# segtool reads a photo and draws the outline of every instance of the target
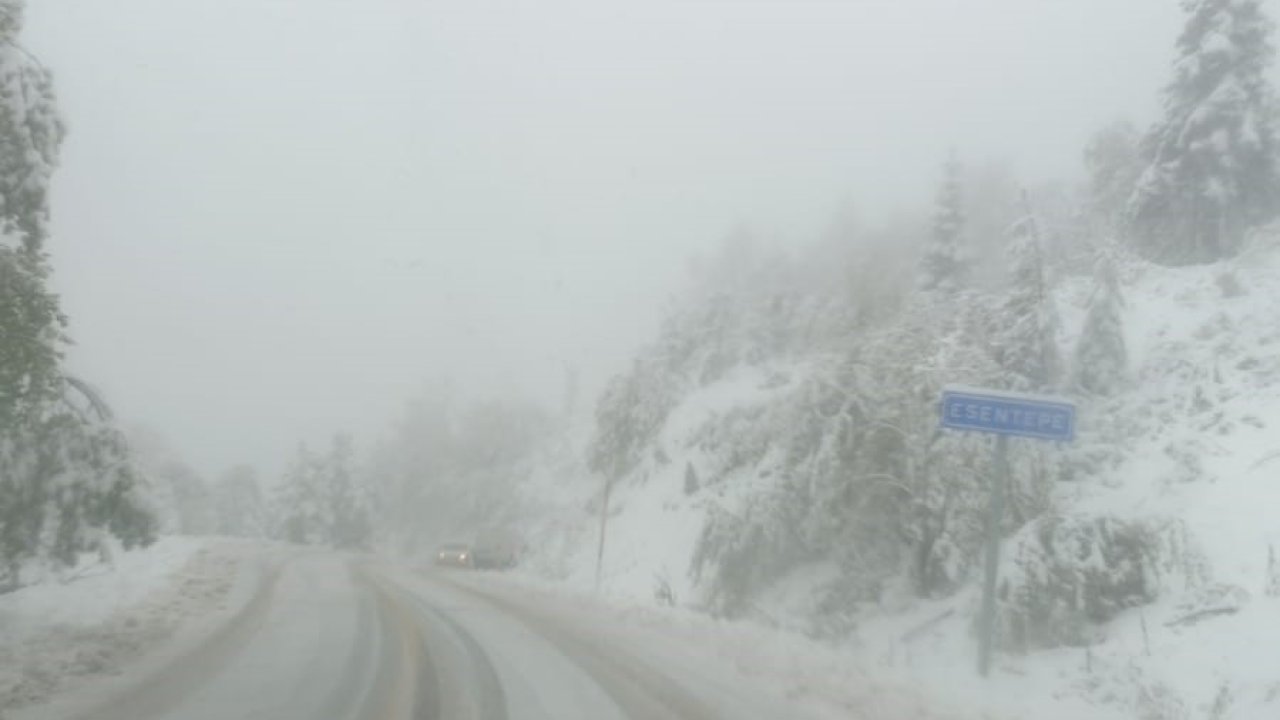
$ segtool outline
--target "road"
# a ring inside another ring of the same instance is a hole
[[[732,718],[736,720],[795,718],[801,714],[732,681],[720,668],[701,668],[690,655],[613,635],[591,624],[574,622],[563,610],[466,581],[465,571],[406,570],[371,561],[312,554],[283,563],[238,616],[206,641],[158,671],[81,714],[82,720],[641,720]]]

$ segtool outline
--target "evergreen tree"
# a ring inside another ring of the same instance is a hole
[[[233,468],[224,475],[213,489],[217,519],[217,533],[224,535],[246,537],[262,537],[266,531],[266,507],[257,475],[252,467],[241,465]]]
[[[1010,284],[994,318],[996,325],[991,331],[992,351],[997,362],[1007,373],[1006,383],[1011,390],[1047,390],[1057,381],[1061,364],[1056,341],[1058,323],[1047,281],[1039,228],[1036,220],[1029,212],[1011,226],[1009,232],[1011,265]]]
[[[965,221],[962,192],[961,167],[954,152],[944,164],[942,182],[938,192],[932,226],[932,233],[921,262],[920,287],[924,290],[954,291],[964,286],[967,279],[967,261],[962,243]]]
[[[354,445],[350,436],[340,433],[333,438],[328,453],[322,456],[314,454],[304,445],[299,447],[295,460],[286,473],[276,499],[276,534],[283,539],[293,543],[327,545],[342,548],[356,548],[366,544],[371,534],[368,499],[357,483],[354,470]]]
[[[1123,382],[1127,364],[1127,354],[1123,329],[1122,311],[1124,303],[1114,263],[1107,257],[1099,261],[1096,272],[1097,286],[1090,301],[1082,331],[1076,346],[1072,371],[1074,387],[1087,393],[1105,395],[1115,391]]]
[[[1089,177],[1089,211],[1096,223],[1092,231],[1114,234],[1123,223],[1125,211],[1144,168],[1139,150],[1141,135],[1134,125],[1126,121],[1117,121],[1104,126],[1091,137],[1083,153],[1085,166]]]
[[[333,438],[324,468],[328,526],[325,533],[329,542],[339,548],[360,548],[368,541],[371,531],[367,500],[356,481],[354,469],[354,443],[349,435],[341,433]]]
[[[684,479],[684,494],[691,495],[697,492],[701,486],[696,471],[691,462],[686,464]]]
[[[652,358],[636,359],[631,373],[617,376],[611,380],[597,402],[596,413],[596,430],[588,450],[588,464],[591,470],[601,474],[611,482],[618,480],[634,470],[642,461],[645,447],[661,428],[672,403],[669,375]]]
[[[316,544],[324,541],[324,522],[320,462],[305,444],[300,444],[294,458],[281,481],[274,500],[275,535],[285,541],[302,544]]]
[[[172,514],[170,530],[175,533],[189,535],[206,535],[216,532],[218,523],[213,495],[207,481],[194,469],[181,460],[174,458],[164,463],[149,474],[153,481],[164,486],[168,491]]]
[[[1236,252],[1246,231],[1275,217],[1280,210],[1280,179],[1277,170],[1274,92],[1268,80],[1274,51],[1272,44],[1273,24],[1263,13],[1260,0],[1184,0],[1189,19],[1177,43],[1174,78],[1164,91],[1164,119],[1151,129],[1142,143],[1149,163],[1138,184],[1128,210],[1134,248],[1147,257],[1166,264],[1208,263]]]

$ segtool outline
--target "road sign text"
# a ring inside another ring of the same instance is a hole
[[[1068,403],[1029,396],[946,390],[942,398],[942,425],[947,428],[1068,442],[1074,438],[1075,422],[1075,407]]]

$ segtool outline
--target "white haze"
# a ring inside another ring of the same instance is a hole
[[[848,207],[867,225],[928,200],[948,147],[973,160],[1006,159],[1024,181],[1077,175],[1080,149],[1091,131],[1111,118],[1151,119],[1181,18],[1175,0],[850,0],[846,2],[691,2],[674,0],[501,2],[405,0],[41,0],[31,3],[27,43],[54,72],[71,133],[55,183],[52,253],[73,338],[72,367],[104,388],[121,416],[157,428],[209,474],[243,460],[274,471],[299,439],[317,441],[337,428],[372,437],[422,383],[446,377],[464,393],[522,392],[556,403],[566,364],[582,368],[588,390],[622,367],[634,346],[650,335],[664,296],[683,278],[688,256],[713,246],[731,227],[746,225],[791,242],[808,240]]]

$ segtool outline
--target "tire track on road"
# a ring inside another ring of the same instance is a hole
[[[450,587],[498,609],[523,624],[556,647],[598,683],[632,720],[730,720],[709,706],[680,683],[652,664],[601,646],[600,639],[589,637],[587,633],[568,628],[561,620],[498,596],[453,580],[442,581]]]
[[[362,717],[368,720],[443,720],[439,677],[431,658],[425,647],[425,638],[419,623],[396,589],[384,580],[361,568],[357,573],[374,592],[380,630],[385,641],[382,663],[384,667],[373,687],[371,694],[375,704],[366,708]]]
[[[272,565],[259,590],[232,618],[216,629],[200,643],[171,661],[161,670],[112,695],[105,703],[72,716],[72,720],[139,720],[160,715],[180,705],[187,696],[200,687],[248,643],[262,625],[273,602],[283,570],[283,563]]]
[[[392,619],[389,624],[397,628],[402,648],[410,642],[415,650],[402,654],[386,707],[368,718],[382,720],[506,720],[508,716],[504,691],[496,670],[481,644],[460,624],[447,614],[394,582],[365,571],[363,576],[377,591],[383,616]],[[451,647],[461,650],[460,656],[448,657],[447,650]]]
[[[417,603],[421,609],[435,617],[437,621],[447,626],[465,648],[470,660],[473,675],[479,688],[478,704],[479,708],[476,720],[507,720],[506,698],[501,682],[491,660],[477,641],[464,627],[446,614],[418,599]]]

